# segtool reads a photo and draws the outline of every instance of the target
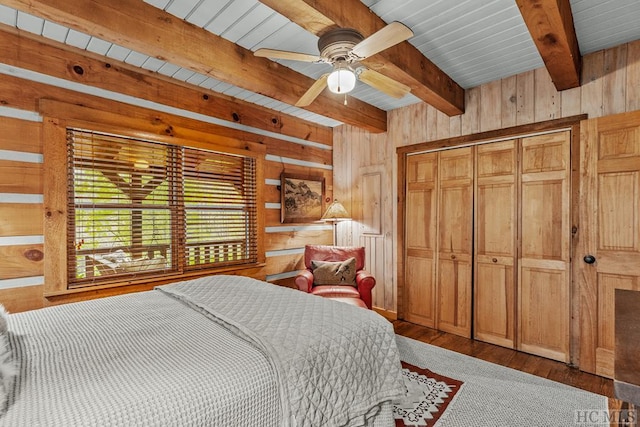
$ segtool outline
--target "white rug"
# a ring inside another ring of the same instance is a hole
[[[575,411],[597,411],[602,414],[608,407],[608,401],[606,397],[542,378],[437,347],[404,337],[395,335],[402,361],[465,382],[462,387],[436,424],[437,427],[520,426],[535,427],[539,426],[582,427],[607,424],[585,423]]]

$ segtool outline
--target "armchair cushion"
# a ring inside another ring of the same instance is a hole
[[[313,277],[313,285],[347,285],[355,287],[357,282],[355,281],[356,275],[356,259],[352,257],[342,261],[334,261],[336,262],[313,260],[311,262]]]
[[[333,298],[339,298],[337,297],[346,298],[348,297],[353,298],[360,298],[360,294],[358,290],[354,287],[350,286],[332,285],[319,285],[313,287],[312,294],[319,295],[324,297]]]

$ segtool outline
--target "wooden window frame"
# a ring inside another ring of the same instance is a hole
[[[44,267],[44,296],[53,300],[66,295],[98,291],[104,294],[110,294],[149,289],[156,285],[211,274],[237,274],[259,277],[265,265],[264,214],[264,159],[266,150],[263,145],[196,131],[186,133],[188,138],[161,135],[143,119],[133,119],[108,112],[51,100],[41,100],[40,109],[44,116],[42,128],[44,163],[44,241],[45,258]],[[257,238],[257,262],[247,264],[209,268],[201,270],[179,272],[151,277],[142,277],[80,287],[70,287],[68,278],[67,231],[68,224],[67,199],[68,178],[67,173],[67,128],[78,128],[175,145],[202,149],[254,158],[256,174]]]

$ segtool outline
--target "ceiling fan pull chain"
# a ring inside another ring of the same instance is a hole
[[[345,92],[344,97],[344,104],[346,107],[347,103],[347,95]]]

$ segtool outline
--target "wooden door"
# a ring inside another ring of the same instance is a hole
[[[437,207],[437,164],[438,154],[434,152],[409,156],[407,159],[406,170],[405,247],[405,280],[404,317],[408,321],[432,328],[436,328],[436,278],[435,274]]]
[[[521,143],[520,221],[519,225],[520,243],[518,265],[518,348],[523,351],[566,362],[569,362],[570,285],[570,131],[566,131],[524,138]]]
[[[438,210],[438,225],[437,290],[437,329],[471,338],[472,271],[473,211],[473,147],[466,147],[443,151],[439,153],[438,169],[439,173]]]
[[[584,121],[581,123],[580,198],[580,208],[579,247],[576,255],[575,276],[579,281],[580,295],[580,369],[613,378],[615,334],[615,289],[640,290],[640,111]]]
[[[474,338],[510,348],[515,348],[515,302],[517,207],[517,140],[480,145],[477,149],[475,192],[474,309]]]

